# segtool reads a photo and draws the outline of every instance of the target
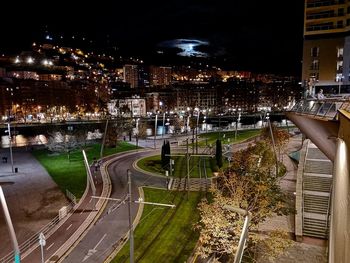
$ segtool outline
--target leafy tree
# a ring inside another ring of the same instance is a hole
[[[271,127],[272,133],[274,137],[275,145],[278,151],[279,159],[280,161],[281,157],[281,152],[287,144],[289,140],[290,136],[288,132],[284,129],[279,129],[275,124],[271,123]],[[269,126],[265,127],[264,127],[261,132],[261,137],[272,145],[271,131],[270,130]]]
[[[216,163],[219,168],[221,168],[223,164],[222,151],[222,147],[221,140],[216,140]]]
[[[273,169],[274,160],[270,145],[262,140],[253,145],[249,145],[247,149],[239,151],[235,155],[231,166],[225,170],[220,172],[217,180],[216,187],[212,190],[213,198],[211,202],[203,200],[199,207],[201,214],[201,220],[197,227],[201,232],[199,242],[198,253],[203,257],[208,257],[213,256],[223,262],[227,262],[235,254],[242,229],[244,218],[236,213],[223,209],[224,205],[228,205],[250,211],[252,215],[251,221],[249,227],[250,233],[246,252],[255,260],[263,239],[258,233],[258,225],[269,217],[275,214],[281,215],[291,213],[288,201],[288,196],[283,193],[280,188],[278,183],[278,179],[274,176]],[[275,249],[279,242],[272,241],[265,244],[265,248]],[[287,239],[280,241],[281,247],[287,247],[289,243]],[[276,240],[276,236],[271,235],[272,239]]]
[[[141,121],[138,125],[138,134],[137,134],[139,138],[144,139],[147,137],[147,124],[142,122]]]

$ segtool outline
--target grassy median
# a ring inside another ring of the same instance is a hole
[[[223,144],[234,143],[239,143],[259,135],[262,131],[259,129],[256,129],[252,130],[238,130],[236,140],[235,137],[235,131],[228,131],[205,133],[203,133],[199,135],[199,139],[198,146],[203,147],[208,145],[215,146],[216,140],[220,138]]]
[[[67,154],[63,153],[59,154],[51,154],[48,150],[45,149],[41,150],[35,150],[34,155],[37,159],[45,168],[63,192],[67,189],[78,198],[82,196],[85,190],[87,178],[85,166],[84,165],[82,151],[78,150],[71,152],[69,160]],[[135,149],[134,145],[125,142],[121,142],[116,146],[118,147],[110,148],[105,147],[104,152],[104,156],[106,156],[121,152]],[[94,157],[98,159],[100,155],[100,144],[94,144],[86,147],[85,150],[90,164]]]
[[[174,192],[149,188],[144,188],[145,196],[145,201],[176,204],[176,208],[167,208],[149,205],[145,205],[141,220],[136,229],[134,234],[135,246],[135,262],[152,263],[156,262],[159,263],[186,262],[193,250],[199,237],[198,231],[194,231],[193,227],[199,220],[199,214],[197,206],[201,198],[201,192],[191,192],[188,201],[185,192]],[[119,263],[129,262],[129,243],[127,243],[112,262]]]
[[[210,157],[201,157],[206,160],[204,164],[202,159],[200,162],[200,157],[194,156],[190,158],[190,177],[195,178],[205,177],[203,170],[204,165],[207,172],[207,176],[210,177],[212,176],[212,172],[210,164]],[[158,174],[165,175],[165,170],[169,170],[169,167],[162,168],[161,159],[160,155],[153,156],[147,157],[140,159],[136,164],[142,169],[149,172]],[[187,169],[186,158],[181,156],[172,157],[175,163],[174,167],[174,171],[172,175],[174,177],[185,177],[187,174]],[[201,167],[201,172],[199,167],[199,163]]]

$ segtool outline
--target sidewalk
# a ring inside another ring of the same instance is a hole
[[[13,148],[13,153],[14,167],[18,167],[18,173],[12,173],[11,163],[9,149],[0,149],[0,182],[5,182],[10,181],[15,183],[13,185],[3,186],[5,196],[19,244],[25,241],[53,219],[58,214],[58,210],[69,203],[59,188],[46,171],[31,153],[31,151],[24,148]],[[0,258],[12,251],[12,247],[7,228],[3,217],[3,213],[0,213],[0,235],[2,238],[0,254]],[[7,163],[2,163],[2,157],[8,157]]]

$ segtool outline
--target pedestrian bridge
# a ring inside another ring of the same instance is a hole
[[[310,117],[330,120],[334,120],[337,118],[338,110],[345,110],[350,112],[350,98],[338,97],[339,98],[333,97],[335,98],[327,98],[322,100],[310,99],[302,100],[297,103],[288,111],[304,115],[309,115]]]
[[[350,192],[350,179],[349,175],[350,165],[349,149],[350,141],[350,96],[343,96],[341,97],[335,97],[322,100],[309,99],[298,102],[290,109],[286,111],[286,116],[300,129],[302,133],[314,143],[326,156],[333,163],[332,182],[328,178],[331,173],[328,168],[327,176],[321,173],[323,179],[315,182],[315,176],[311,178],[307,178],[304,190],[309,191],[308,186],[317,187],[323,191],[329,186],[331,199],[329,250],[329,263],[350,262],[349,242],[350,224],[350,204],[349,200]],[[310,219],[319,219],[323,216],[314,216],[316,209],[312,207],[313,210],[307,214],[306,226],[310,223]],[[318,202],[325,202],[318,197],[317,201],[309,199],[306,201],[314,205]],[[321,230],[313,226],[313,230],[317,230],[326,233],[327,227]],[[324,174],[326,169],[317,164]],[[316,233],[308,231],[307,234],[313,235]],[[319,212],[325,212],[322,210],[316,210]],[[316,223],[320,224],[320,219]],[[328,211],[326,218],[328,218]]]
[[[336,138],[338,137],[339,127],[338,115],[340,110],[350,112],[350,98],[343,96],[339,97],[327,98],[323,100],[309,99],[298,101],[293,107],[286,111],[286,115],[302,132],[306,137],[311,139],[324,154],[333,162],[335,158],[336,148]]]

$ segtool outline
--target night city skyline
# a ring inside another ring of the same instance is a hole
[[[303,1],[293,1],[286,3],[286,7],[282,9],[271,2],[253,1],[238,1],[230,2],[224,1],[206,2],[186,1],[181,0],[164,3],[150,2],[125,2],[112,4],[107,2],[99,2],[99,6],[65,1],[55,5],[45,6],[33,3],[23,3],[18,6],[11,3],[4,3],[4,10],[9,10],[0,18],[5,26],[2,34],[3,38],[0,45],[0,52],[17,52],[21,50],[29,50],[33,41],[44,42],[46,35],[51,35],[65,44],[80,47],[86,42],[88,47],[92,45],[100,49],[116,46],[122,54],[151,57],[158,48],[159,43],[175,39],[194,39],[209,42],[209,49],[232,69],[300,76],[302,53],[303,9]],[[93,40],[92,44],[87,40]]]
[[[180,262],[203,263],[282,262],[335,263],[350,262],[349,244],[350,218],[350,0],[314,0],[264,1],[260,0],[76,1],[2,1],[0,21],[0,240],[0,262],[30,263],[34,262],[95,263],[176,263]]]

